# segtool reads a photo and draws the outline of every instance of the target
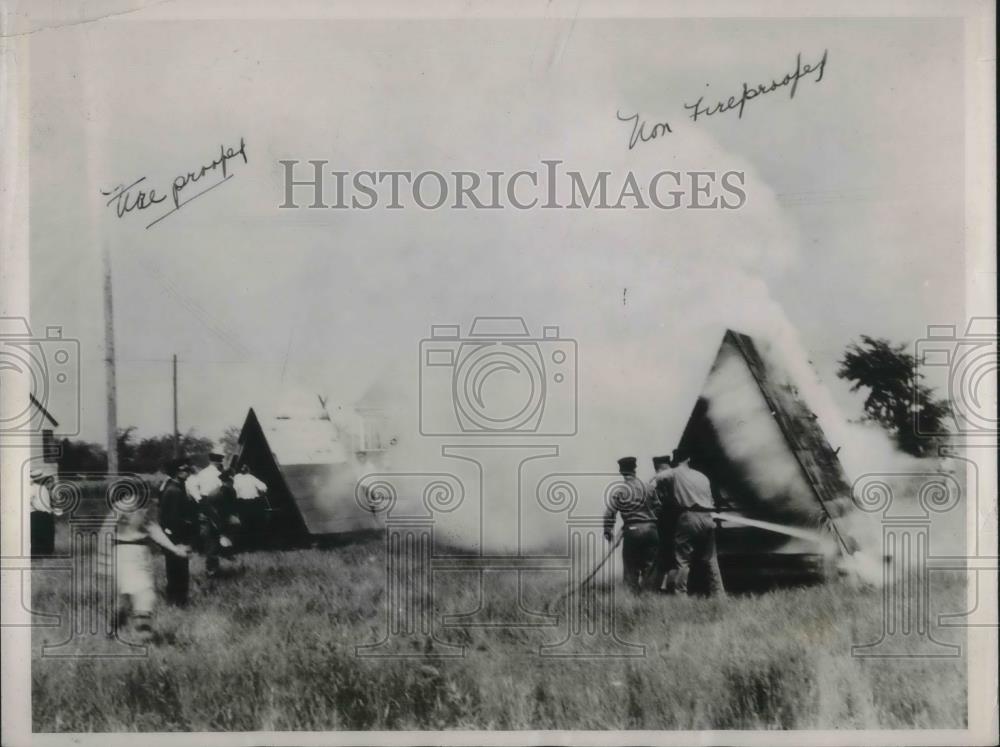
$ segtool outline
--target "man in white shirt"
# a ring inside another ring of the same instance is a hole
[[[185,480],[184,484],[185,490],[189,498],[196,502],[200,501],[200,494],[197,487],[198,479],[198,473],[193,470],[191,472]]]
[[[209,464],[197,473],[193,483],[186,481],[185,486],[192,498],[199,505],[201,549],[205,557],[206,575],[215,576],[219,568],[219,556],[224,529],[218,500],[222,490],[221,467],[223,456],[217,453],[210,453]]]
[[[244,463],[240,466],[238,474],[234,478],[233,483],[237,498],[237,510],[242,528],[242,539],[244,544],[254,544],[259,542],[264,528],[267,507],[263,496],[267,489],[267,485],[255,476],[250,473],[248,465]]]
[[[195,501],[200,503],[205,498],[212,498],[217,497],[222,486],[221,475],[221,466],[223,459],[222,454],[212,453],[209,456],[209,464],[185,482],[185,487],[189,494]]]
[[[35,469],[29,473],[30,484],[29,493],[31,551],[32,557],[39,557],[50,556],[54,554],[55,514],[60,512],[54,510],[51,504],[51,491],[46,483],[49,478],[40,470]]]
[[[234,486],[238,500],[255,500],[260,498],[267,489],[266,484],[250,473],[249,468],[247,464],[242,464],[238,473],[234,478]]]
[[[673,467],[658,483],[670,496],[672,508],[678,512],[674,536],[674,567],[670,571],[664,585],[667,590],[671,589],[682,595],[688,593],[688,579],[692,564],[706,575],[709,596],[726,596],[718,562],[714,521],[709,514],[715,509],[710,480],[707,476],[690,465],[690,454],[678,447],[673,454]]]

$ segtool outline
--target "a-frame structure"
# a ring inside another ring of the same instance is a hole
[[[268,520],[269,541],[273,544],[296,544],[320,537],[373,531],[381,528],[379,516],[363,509],[356,499],[356,487],[359,477],[359,468],[337,428],[325,411],[263,414],[250,407],[243,425],[233,466],[236,470],[245,463],[252,473],[267,484]]]
[[[694,408],[681,437],[680,446],[691,455],[698,468],[710,477],[718,505],[746,517],[827,533],[836,552],[850,554],[855,545],[838,519],[852,510],[851,489],[836,451],[832,448],[813,411],[804,403],[795,385],[781,367],[763,355],[751,336],[727,330]],[[720,534],[721,551],[745,557],[778,553],[807,555],[818,551],[778,533],[727,526]]]

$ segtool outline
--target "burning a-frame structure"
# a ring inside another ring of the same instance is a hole
[[[745,523],[723,522],[718,533],[720,560],[727,587],[819,580],[829,572],[831,558],[854,551],[854,543],[839,520],[852,509],[851,490],[836,452],[826,438],[815,414],[805,403],[784,369],[764,355],[750,336],[727,329],[702,391],[680,439],[680,446],[692,456],[692,463],[710,477],[719,510],[752,520]]]

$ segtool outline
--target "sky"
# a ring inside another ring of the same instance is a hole
[[[214,438],[243,419],[248,406],[322,393],[348,409],[374,381],[387,378],[411,403],[419,387],[419,346],[434,324],[469,324],[476,315],[522,315],[533,332],[554,324],[579,350],[579,449],[610,464],[622,452],[646,456],[668,450],[680,433],[726,326],[780,339],[808,360],[846,418],[860,415],[860,403],[834,375],[844,347],[863,333],[910,344],[932,324],[961,324],[965,316],[962,27],[956,20],[643,20],[145,21],[127,17],[36,33],[30,56],[30,265],[32,328],[57,325],[80,342],[80,437],[103,442],[105,413],[101,251],[107,248],[113,265],[119,425],[135,425],[142,436],[171,431],[170,357],[178,354],[180,426]],[[336,169],[509,170],[538,168],[541,158],[561,159],[566,169],[649,175],[664,169],[745,171],[747,203],[740,211],[282,210],[282,159],[325,159]],[[154,186],[207,162],[243,137],[249,162],[235,165],[233,179],[147,230],[142,215],[115,216],[99,192],[144,176]],[[725,100],[746,82],[768,82],[828,51],[823,81],[801,80],[794,99],[779,91],[749,102],[741,119],[731,112],[692,122],[684,106],[703,94]],[[616,111],[670,122],[672,133],[628,149],[629,130]],[[55,387],[48,402],[57,418],[77,403]]]

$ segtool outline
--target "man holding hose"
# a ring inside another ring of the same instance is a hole
[[[692,564],[705,573],[709,596],[725,596],[717,555],[715,525],[710,514],[715,510],[710,481],[706,475],[691,466],[690,454],[678,447],[673,453],[673,467],[658,483],[672,502],[671,508],[678,513],[674,537],[674,565],[664,582],[664,589],[687,595],[689,574]]]
[[[621,513],[623,524],[623,542],[622,555],[624,570],[624,580],[627,587],[635,592],[650,589],[655,585],[659,537],[657,526],[660,512],[660,504],[656,491],[636,477],[636,457],[625,457],[618,460],[619,471],[623,479],[609,495],[604,516],[604,538],[613,542],[616,515]]]

